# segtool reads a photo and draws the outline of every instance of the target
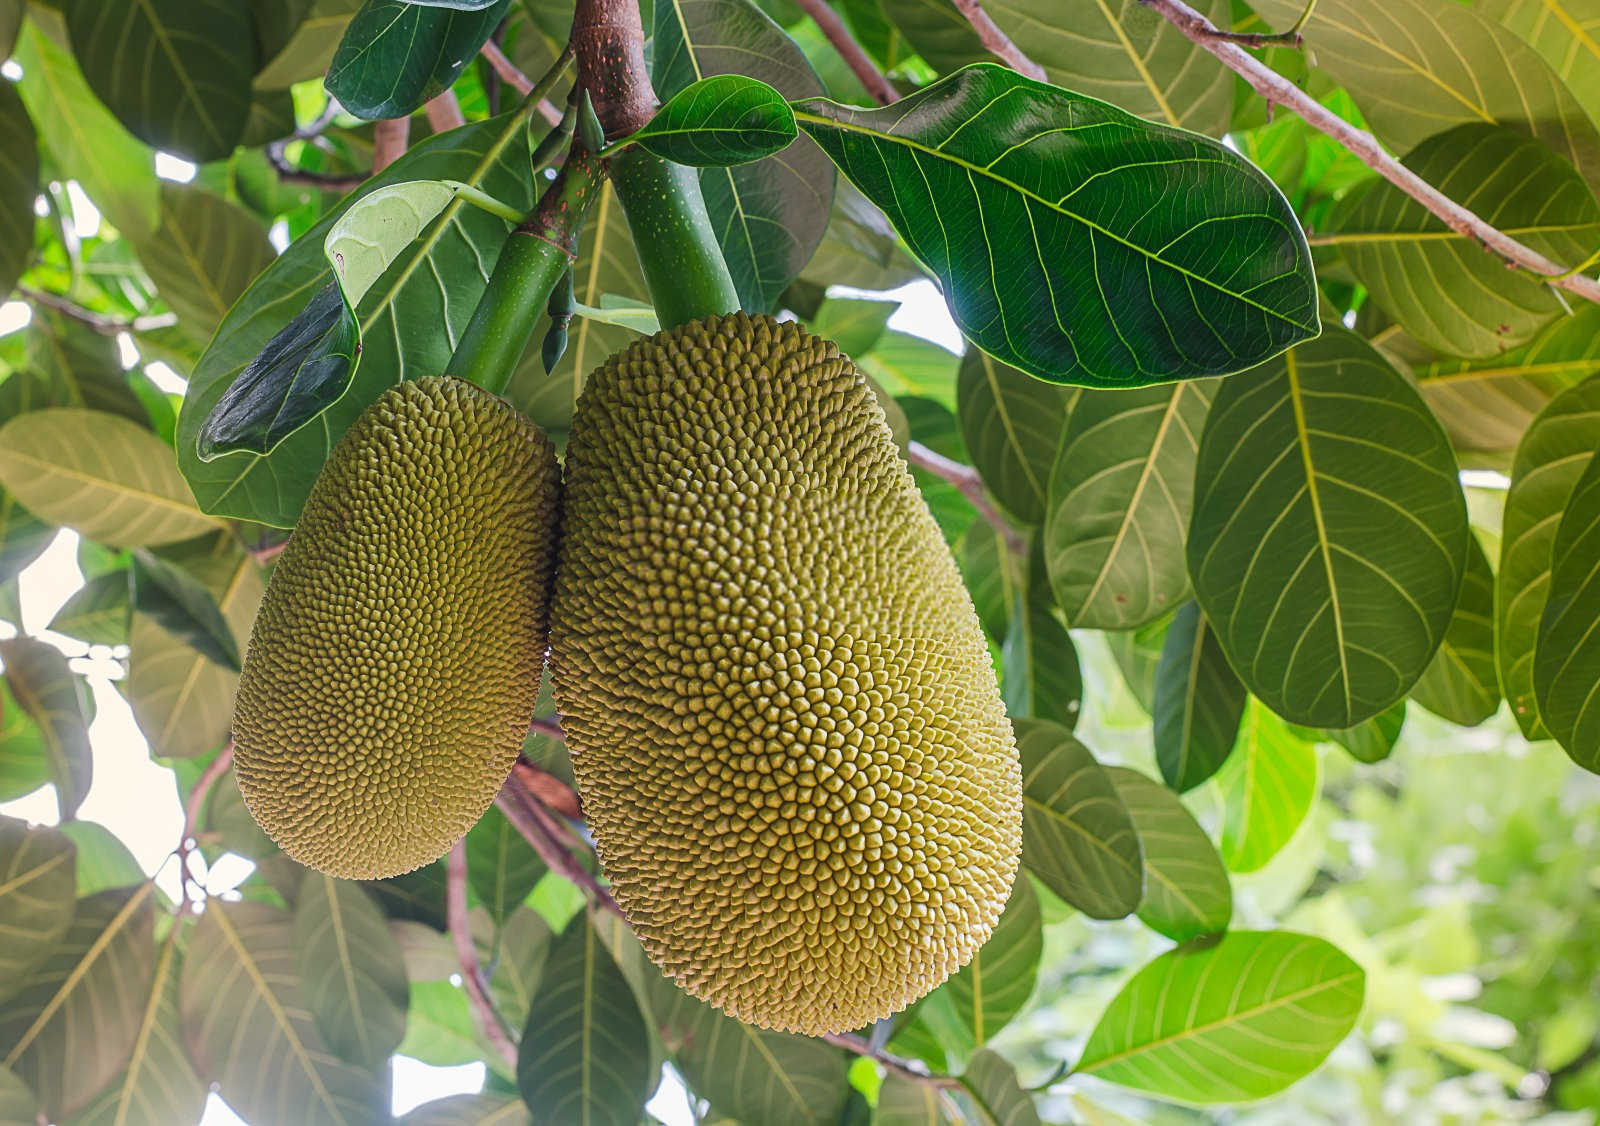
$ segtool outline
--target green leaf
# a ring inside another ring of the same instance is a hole
[[[1023,864],[1053,892],[1092,918],[1114,920],[1137,910],[1144,891],[1142,856],[1135,826],[1114,785],[1087,748],[1062,727],[1041,720],[1014,720],[1023,777],[1024,825]]]
[[[603,324],[626,328],[636,333],[650,335],[660,331],[659,319],[653,307],[647,303],[609,294],[602,294],[599,307],[575,303],[573,310],[574,316],[593,320]]]
[[[389,918],[417,921],[442,932],[447,928],[445,862],[441,860],[409,873],[376,881],[363,881],[363,885],[375,893]]]
[[[1550,737],[1539,715],[1533,675],[1536,644],[1549,589],[1553,548],[1561,515],[1574,488],[1600,446],[1600,377],[1594,377],[1556,397],[1539,413],[1518,446],[1505,503],[1501,537],[1501,554],[1495,591],[1495,640],[1500,684],[1513,716],[1528,739]]]
[[[847,1063],[843,1053],[822,1041],[759,1028],[733,1020],[686,993],[653,970],[648,975],[648,994],[654,1026],[691,1091],[711,1102],[716,1112],[737,1120],[767,1126],[833,1126],[845,1104]]]
[[[152,886],[148,881],[136,889],[106,891],[79,901],[72,923],[49,956],[27,979],[21,991],[0,1007],[0,1064],[14,1071],[35,1090],[42,1111],[57,1122],[85,1106],[122,1070],[134,1046],[151,984],[155,961]]]
[[[5,918],[5,943],[0,946],[0,1003],[18,991],[37,967],[56,950],[75,913],[75,853],[73,844],[60,830],[44,827],[31,829],[22,821],[0,816],[0,918]]]
[[[25,106],[15,87],[7,81],[0,89],[0,295],[10,294],[32,255],[34,247],[34,201],[39,189],[39,166],[37,138]]]
[[[160,188],[153,169],[153,152],[124,129],[90,89],[71,54],[45,31],[37,19],[28,20],[18,41],[15,59],[25,70],[18,90],[39,133],[61,173],[76,180],[114,226],[131,240],[152,235],[160,222]]]
[[[700,176],[706,206],[743,307],[753,311],[768,311],[811,258],[828,226],[837,178],[830,162],[811,141],[802,139],[778,154],[737,168],[706,168]],[[662,0],[653,11],[652,76],[657,93],[668,100],[708,76],[745,73],[757,76],[790,101],[824,94],[823,85],[801,48],[749,0]]]
[[[39,520],[22,508],[10,494],[0,490],[0,583],[8,582],[35,560],[56,537],[58,529]]]
[[[1019,578],[1015,573],[1015,561],[991,524],[986,521],[972,523],[963,536],[958,561],[981,622],[992,640],[1003,643],[1008,633],[1012,609],[1018,598]]]
[[[742,75],[726,74],[699,79],[675,93],[647,124],[627,138],[628,143],[638,144],[659,157],[695,167],[730,167],[756,161],[786,149],[798,135],[792,111],[781,94],[763,82]]]
[[[398,0],[368,0],[347,27],[327,70],[327,90],[351,113],[368,120],[407,116],[451,85],[505,16],[511,0],[500,0],[479,11],[466,12],[418,5]]]
[[[528,906],[518,906],[507,915],[496,937],[497,954],[487,964],[490,992],[499,1012],[514,1028],[522,1028],[534,1003],[547,959],[552,938],[550,926],[539,912]]]
[[[847,180],[837,184],[832,215],[817,250],[802,270],[802,279],[822,285],[846,285],[869,290],[892,289],[923,276],[920,267],[905,251],[887,218]]]
[[[241,294],[276,257],[260,223],[244,209],[200,188],[163,185],[161,193],[161,225],[152,239],[138,243],[140,261],[185,328],[198,339],[208,339]]]
[[[150,145],[200,162],[229,156],[242,137],[251,102],[251,77],[256,69],[254,28],[248,5],[219,0],[64,0],[63,9],[74,52],[93,90],[131,132]]]
[[[1074,407],[1051,474],[1043,538],[1045,558],[1058,604],[1074,627],[1111,630],[1136,628],[1166,615],[1188,595],[1189,582],[1181,550],[1190,520],[1195,459],[1202,427],[1218,384],[1210,380],[1147,388],[1083,392]]]
[[[59,831],[74,844],[76,859],[76,893],[80,898],[111,889],[131,887],[144,882],[145,874],[126,844],[102,824],[90,821],[75,820],[61,826]]]
[[[262,53],[261,68],[254,81],[256,90],[284,90],[299,82],[322,78],[352,17],[362,5],[362,0],[312,0],[309,11],[295,26],[281,45]]]
[[[186,484],[173,465],[171,449],[149,431],[120,416],[73,408],[33,411],[0,427],[0,483],[34,514],[49,523],[69,525],[97,542],[120,546],[167,543],[195,536],[215,528],[215,522],[198,510]]]
[[[1417,201],[1385,180],[1375,180],[1348,193],[1330,215],[1328,240],[1339,248],[1354,275],[1415,340],[1443,354],[1490,358],[1526,342],[1567,308],[1543,279],[1506,269],[1505,263],[1474,240],[1455,233]],[[1452,199],[1471,199],[1473,211],[1487,222],[1557,262],[1581,263],[1600,240],[1600,205],[1573,166],[1540,141],[1514,129],[1492,125],[1462,125],[1425,140],[1405,157],[1405,166]]]
[[[1040,1119],[1029,1094],[1022,1090],[1013,1067],[1006,1059],[990,1049],[980,1049],[973,1056],[960,1080],[960,1101],[971,1105],[973,1110],[972,1121],[979,1126],[1040,1126]]]
[[[1312,25],[1317,66],[1354,95],[1373,132],[1394,151],[1409,151],[1430,136],[1461,123],[1497,123],[1522,129],[1573,163],[1589,184],[1600,185],[1600,135],[1570,92],[1538,54],[1505,28],[1455,0],[1396,0],[1377,5],[1364,0],[1319,0]],[[1272,28],[1290,27],[1300,16],[1305,5],[1299,0],[1257,0],[1251,5]]]
[[[34,1095],[27,1085],[8,1068],[0,1066],[0,1122],[12,1126],[35,1126],[38,1112]]]
[[[402,1126],[534,1126],[534,1120],[520,1100],[514,1096],[484,1093],[475,1095],[457,1095],[429,1101],[399,1120]]]
[[[86,643],[113,646],[127,643],[129,618],[128,577],[127,572],[114,572],[90,580],[72,594],[51,619],[48,629],[74,638]]]
[[[115,339],[55,311],[36,307],[26,335],[29,371],[16,373],[10,378],[34,382],[36,386],[18,392],[28,397],[28,410],[46,407],[81,407],[119,415],[148,427],[149,415],[131,388],[124,372]]]
[[[545,864],[522,836],[498,808],[491,806],[466,835],[469,883],[498,928],[522,904],[547,869]]]
[[[379,278],[459,195],[454,183],[432,180],[411,180],[382,187],[365,195],[350,205],[329,228],[322,245],[347,305],[354,310]]]
[[[1107,633],[1103,636],[1127,688],[1147,714],[1154,714],[1154,702],[1161,654],[1173,617],[1166,617],[1136,630]]]
[[[130,667],[126,690],[136,721],[156,756],[178,758],[201,756],[219,748],[228,737],[237,674],[214,661],[146,615],[135,614],[130,631]],[[173,549],[169,557],[200,580],[232,628],[235,644],[242,652],[266,583],[260,568],[227,532]]]
[[[1154,930],[1181,943],[1227,929],[1232,910],[1231,883],[1221,858],[1192,814],[1170,790],[1139,772],[1121,766],[1104,768],[1132,819],[1140,840],[1145,876],[1145,894],[1138,911],[1139,919]]]
[[[1224,808],[1220,852],[1230,871],[1253,872],[1265,866],[1289,841],[1304,820],[1319,789],[1319,773],[1315,747],[1296,736],[1285,723],[1258,700],[1251,700],[1244,714],[1237,743],[1215,778]]]
[[[586,915],[574,920],[552,947],[543,988],[528,1015],[517,1065],[517,1084],[527,1105],[553,1121],[579,1121],[594,1125],[635,1126],[658,1077],[651,1072],[648,1029],[629,985]]]
[[[1548,597],[1543,608],[1533,669],[1533,677],[1541,718],[1549,731],[1577,764],[1600,774],[1600,688],[1600,638],[1595,624],[1600,615],[1600,461],[1592,458],[1571,492],[1553,543]]]
[[[144,1000],[132,1051],[120,1076],[80,1115],[72,1119],[72,1126],[158,1126],[198,1122],[204,1111],[207,1092],[188,1059],[183,1046],[179,1024],[178,938],[182,922],[175,922],[155,964],[148,998]]]
[[[971,340],[1003,362],[1050,381],[1112,388],[1243,370],[1319,332],[1309,251],[1291,209],[1266,176],[1215,141],[1142,121],[1111,106],[1039,83],[992,64],[979,63],[880,110],[860,110],[817,99],[796,104],[797,122],[886,213],[915,256],[939,277],[956,321]],[[978,130],[964,127],[1002,101],[1006,109]]]
[[[411,245],[357,309],[363,357],[349,390],[311,426],[301,428],[265,455],[232,453],[201,463],[196,446],[197,433],[228,386],[333,275],[322,252],[323,238],[349,204],[348,200],[287,248],[236,303],[193,372],[178,423],[178,463],[201,505],[220,514],[291,527],[332,444],[365,407],[400,380],[444,371],[504,242],[505,221],[455,199],[421,238]],[[507,115],[425,140],[363,186],[361,193],[411,179],[460,180],[523,210],[532,206],[526,121],[517,115]]]
[[[61,821],[70,821],[87,795],[92,777],[92,758],[87,726],[76,680],[62,654],[45,642],[25,637],[0,642],[0,659],[11,698],[35,724],[55,787]]]
[[[15,699],[4,678],[0,676],[0,801],[9,801],[33,792],[51,781],[51,765],[42,731]],[[10,597],[4,587],[0,587],[0,599]]]
[[[1074,406],[1081,397],[1077,389],[1064,389],[1036,379],[995,359],[977,348],[970,348],[962,359],[957,384],[957,411],[967,449],[987,488],[1004,508],[1026,524],[1042,524],[1047,512],[1047,495],[1052,467]]]
[[[1494,631],[1494,576],[1487,558],[1476,537],[1470,537],[1465,573],[1457,604],[1437,654],[1411,691],[1411,699],[1435,714],[1461,726],[1471,727],[1483,722],[1496,712],[1501,698],[1495,658]]]
[[[943,987],[961,1032],[963,1046],[981,1048],[1022,1010],[1033,991],[1043,945],[1042,928],[1037,897],[1027,875],[1019,872],[1009,900],[990,937],[967,965],[950,978]]]
[[[1217,772],[1229,755],[1236,740],[1247,694],[1228,662],[1216,634],[1195,602],[1187,602],[1178,610],[1166,632],[1156,672],[1152,710],[1157,764],[1166,785],[1179,792],[1190,790]]]
[[[350,1126],[384,1118],[388,1099],[375,1076],[338,1059],[326,1047],[313,1018],[296,965],[296,928],[289,912],[257,903],[210,900],[186,952],[180,986],[180,1010],[184,1040],[199,1075],[219,1086],[219,1093],[237,1113],[250,1122],[290,1122],[307,1126]]]
[[[358,327],[336,284],[329,283],[270,341],[229,386],[202,424],[196,438],[198,458],[208,462],[231,451],[266,455],[290,435],[332,405],[349,388],[360,349]]]
[[[179,637],[202,654],[234,672],[240,671],[240,649],[229,622],[202,583],[178,567],[143,549],[135,549],[130,566],[132,606],[135,611],[148,617],[167,632]]]
[[[1085,1047],[1075,1071],[1157,1095],[1193,1103],[1243,1102],[1274,1094],[1315,1069],[1352,1028],[1362,1008],[1365,980],[1362,968],[1329,943],[1317,938],[1280,931],[1229,933],[1214,945],[1178,948],[1159,957],[1135,974],[1108,1006]]]
[[[1349,727],[1383,710],[1405,695],[1431,661],[1452,615],[1465,563],[1468,528],[1456,463],[1446,437],[1413,387],[1365,342],[1346,330],[1330,328],[1324,336],[1221,386],[1201,439],[1187,558],[1198,601],[1241,681],[1280,716],[1312,726]]]
[[[294,908],[297,965],[302,989],[328,1048],[350,1063],[369,1071],[380,1070],[404,1037],[408,987],[400,948],[375,902],[359,884],[308,870],[302,880]]]
[[[463,989],[446,981],[413,982],[411,986],[411,1002],[407,1014],[407,1032],[397,1052],[433,1066],[457,1066],[482,1060],[498,1075],[510,1079],[503,1061],[483,1043],[475,1023],[470,1003]]]
[[[1010,615],[1009,629],[1002,646],[1003,698],[1011,718],[1029,716],[1058,723],[1069,729],[1075,726],[1080,715],[1083,686],[1077,653],[1067,629],[1057,619],[1054,613],[1037,537],[1029,554],[1027,582],[1018,588]]]
[[[1537,51],[1581,104],[1591,120],[1600,119],[1600,43],[1597,39],[1597,21],[1592,6],[1584,0],[1475,0],[1474,7],[1513,32]]]
[[[1303,738],[1330,741],[1346,750],[1356,760],[1365,763],[1375,763],[1383,760],[1391,754],[1403,727],[1406,716],[1406,700],[1401,700],[1376,716],[1350,728],[1338,729],[1313,729],[1290,727],[1293,732]]]
[[[960,1121],[955,1115],[955,1108],[937,1086],[891,1072],[884,1076],[879,1092],[876,1114],[874,1120],[875,1126],[952,1126]]]

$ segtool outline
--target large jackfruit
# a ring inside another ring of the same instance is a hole
[[[379,398],[341,438],[316,481],[260,605],[239,684],[233,725],[236,772],[247,806],[262,828],[295,860],[338,877],[378,879],[411,870],[441,856],[482,815],[509,773],[533,715],[545,645],[560,480],[553,449],[541,431],[498,398],[467,382],[440,376],[402,383]]]
[[[567,460],[565,523],[553,609],[551,673],[585,809],[616,896],[650,956],[684,988],[746,1022],[807,1034],[854,1029],[905,1007],[961,967],[987,938],[1011,891],[1022,836],[1019,762],[983,634],[963,583],[862,375],[834,346],[794,325],[739,314],[705,319],[635,343],[592,374],[576,409]]]

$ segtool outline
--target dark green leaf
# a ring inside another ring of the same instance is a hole
[[[1011,610],[1009,629],[1002,647],[1003,695],[1008,714],[1015,718],[1026,716],[1052,721],[1072,729],[1080,716],[1083,685],[1077,654],[1068,631],[1055,616],[1037,539],[1029,554],[1027,582],[1018,588]]]
[[[8,582],[35,560],[57,536],[58,529],[39,520],[28,512],[8,493],[0,488],[0,584]]]
[[[1468,528],[1456,463],[1446,437],[1411,384],[1354,333],[1331,327],[1322,338],[1222,385],[1202,435],[1186,556],[1198,600],[1240,680],[1282,717],[1312,726],[1349,727],[1377,714],[1405,695],[1431,661],[1453,612],[1465,564]]]
[[[194,187],[167,185],[161,191],[161,224],[154,238],[138,244],[140,260],[186,329],[198,339],[208,339],[241,294],[276,257],[262,225],[246,211],[216,195]]]
[[[1530,739],[1549,737],[1539,716],[1533,677],[1536,643],[1549,588],[1553,547],[1560,517],[1575,486],[1600,446],[1600,377],[1594,377],[1556,397],[1538,415],[1519,444],[1506,497],[1501,536],[1501,554],[1495,590],[1495,639],[1500,685],[1521,730]]]
[[[1142,121],[1111,106],[1039,83],[997,66],[979,63],[880,110],[859,110],[818,99],[796,105],[797,121],[889,217],[915,256],[939,275],[958,325],[985,351],[1027,372],[1056,382],[1125,386],[1243,370],[1318,332],[1309,250],[1287,202],[1263,174],[1215,141]],[[985,113],[987,129],[964,128]]]
[[[987,488],[999,503],[1024,523],[1039,524],[1045,520],[1051,470],[1079,392],[1046,383],[998,361],[977,348],[969,348],[961,363],[957,387],[958,414],[966,447]]]
[[[375,894],[389,918],[416,921],[443,932],[447,925],[445,909],[446,885],[445,863],[441,860],[409,873],[376,881],[363,882],[365,886]]]
[[[229,386],[202,425],[196,438],[199,457],[206,462],[228,452],[243,451],[265,454],[336,401],[350,385],[359,348],[357,326],[335,283],[329,283],[274,337]]]
[[[1142,774],[1124,767],[1104,767],[1131,817],[1140,840],[1145,874],[1145,894],[1138,911],[1139,919],[1154,930],[1181,943],[1226,929],[1232,914],[1231,882],[1221,858],[1192,814],[1170,790]]]
[[[0,661],[4,666],[4,677],[12,699],[35,724],[54,784],[61,821],[71,820],[89,791],[92,775],[92,758],[85,715],[74,676],[65,658],[48,643],[25,637],[0,642]]]
[[[1190,517],[1195,459],[1203,423],[1218,385],[1209,379],[1166,386],[1109,391],[1086,390],[1076,401],[1051,474],[1043,540],[1046,561],[1058,605],[1075,628],[1134,629],[1168,614],[1187,596],[1189,584],[1182,548]]]
[[[973,1126],[1040,1126],[1040,1119],[1029,1094],[1022,1090],[1013,1066],[997,1053],[988,1049],[980,1049],[973,1056],[960,1080],[958,1102],[971,1105]]]
[[[944,987],[965,1047],[981,1048],[1022,1010],[1033,990],[1043,944],[1042,929],[1037,898],[1027,873],[1018,872],[1009,901],[988,940],[968,964],[950,978]]]
[[[400,1120],[401,1126],[535,1126],[534,1121],[522,1102],[515,1096],[485,1093],[474,1095],[456,1095],[427,1102]]]
[[[574,920],[551,948],[544,986],[529,1013],[517,1064],[517,1083],[527,1105],[551,1121],[635,1126],[657,1079],[651,1071],[648,1030],[630,986],[586,916]]]
[[[261,70],[256,76],[254,86],[259,90],[282,90],[302,81],[321,78],[326,72],[346,27],[361,5],[361,0],[312,0],[308,13],[296,24],[286,40],[274,50],[269,42],[260,57]],[[305,0],[291,0],[298,4]]]
[[[1322,739],[1333,742],[1345,750],[1358,761],[1371,764],[1384,760],[1391,754],[1403,727],[1406,715],[1406,700],[1401,700],[1377,715],[1353,727],[1340,729],[1311,729],[1291,727],[1296,735],[1313,740]]]
[[[90,580],[71,595],[50,621],[48,629],[88,643],[114,646],[127,643],[130,610],[128,596],[129,579],[126,572],[114,572]]]
[[[130,568],[133,608],[210,659],[235,672],[240,670],[240,648],[230,623],[204,585],[175,565],[143,549],[135,549]]]
[[[49,407],[79,407],[115,414],[147,426],[149,414],[131,388],[124,372],[115,339],[55,311],[36,307],[27,332],[27,360],[32,370],[14,374],[11,381],[36,381],[38,387],[23,392],[29,401],[28,410]]]
[[[1215,777],[1224,807],[1220,852],[1230,870],[1248,873],[1262,868],[1287,844],[1307,815],[1318,791],[1318,763],[1314,745],[1299,738],[1285,723],[1258,700],[1250,700],[1241,723],[1238,742]]]
[[[498,1010],[510,1025],[519,1029],[525,1024],[536,997],[547,959],[552,936],[550,926],[539,912],[528,906],[518,906],[512,910],[498,930],[493,957],[485,962],[491,994]]]
[[[1106,1009],[1080,1057],[1076,1072],[1190,1103],[1242,1102],[1273,1094],[1315,1069],[1352,1028],[1362,1008],[1365,975],[1358,965],[1329,943],[1309,936],[1275,932],[1232,932],[1213,945],[1181,948],[1162,955],[1138,972]]]
[[[73,843],[57,829],[42,827],[31,829],[22,821],[0,816],[0,917],[5,918],[6,942],[0,946],[0,1003],[21,989],[31,974],[55,949],[75,916],[75,853]]]
[[[1494,575],[1484,550],[1475,536],[1469,539],[1466,567],[1456,607],[1437,654],[1411,691],[1411,698],[1426,709],[1454,723],[1471,728],[1495,714],[1501,698],[1495,659],[1494,616]]]
[[[1159,768],[1167,786],[1183,793],[1216,774],[1234,746],[1247,693],[1230,666],[1215,633],[1195,602],[1187,602],[1179,609],[1165,635],[1155,679],[1153,707],[1155,751]]]
[[[1533,678],[1542,721],[1571,758],[1589,770],[1600,774],[1600,662],[1600,635],[1595,626],[1600,617],[1600,459],[1592,458],[1572,490],[1553,543],[1548,597],[1543,608],[1533,669]]]
[[[1137,910],[1143,894],[1143,869],[1138,837],[1133,822],[1113,783],[1087,748],[1063,728],[1046,721],[1014,720],[1023,774],[1024,818],[1023,863],[1053,892],[1092,918],[1117,919]]]
[[[952,1126],[959,1121],[954,1106],[937,1086],[891,1072],[885,1076],[879,1091],[877,1108],[874,1120],[875,1126]]]
[[[798,135],[791,108],[778,92],[761,81],[741,75],[727,74],[702,78],[674,94],[645,126],[627,139],[664,158],[695,167],[719,167],[740,165],[770,156],[788,147]]]
[[[11,1068],[35,1090],[41,1109],[56,1122],[84,1107],[122,1070],[135,1044],[152,981],[155,960],[152,883],[133,889],[106,891],[80,901],[71,924],[48,958],[32,972],[21,991],[0,1007],[0,1065]]]
[[[327,90],[350,112],[369,121],[408,115],[452,84],[506,14],[511,0],[500,0],[481,10],[468,12],[416,5],[398,0],[367,0],[345,31],[327,71]]]
[[[498,927],[525,900],[546,870],[545,865],[527,842],[498,808],[491,806],[466,836],[469,881],[475,894]]]
[[[328,1047],[345,1060],[367,1071],[381,1070],[404,1036],[408,986],[401,951],[375,901],[360,884],[308,870],[302,879],[294,910],[297,965],[303,992]]]
[[[806,264],[822,239],[831,211],[836,173],[813,142],[802,139],[781,153],[738,168],[707,168],[700,177],[708,213],[744,308],[766,312]],[[707,76],[744,73],[760,78],[789,100],[808,98],[825,92],[803,50],[749,0],[662,0],[653,8],[652,75],[657,94],[668,99]]]
[[[39,164],[37,142],[33,124],[15,87],[9,82],[0,85],[0,296],[11,292],[33,252],[34,200],[38,192]]]
[[[248,5],[230,0],[64,0],[63,9],[75,54],[91,86],[127,129],[150,145],[200,162],[229,156],[243,135],[251,104],[251,77],[256,70],[254,25]]]

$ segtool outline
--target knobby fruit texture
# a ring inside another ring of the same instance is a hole
[[[965,964],[988,937],[1009,895],[1021,845],[1019,762],[982,631],[963,583],[862,375],[832,344],[793,325],[737,314],[698,321],[635,343],[592,373],[577,407],[568,454],[564,530],[553,607],[551,672],[587,815],[614,892],[649,955],[686,989],[746,1022],[807,1034],[855,1029],[907,1006]]]
[[[284,851],[303,864],[345,878],[383,878],[413,869],[440,857],[481,816],[510,772],[533,714],[545,644],[560,481],[553,448],[543,433],[501,400],[467,382],[438,376],[399,384],[375,402],[337,444],[317,481],[260,605],[239,685],[233,724],[238,782],[253,816]]]

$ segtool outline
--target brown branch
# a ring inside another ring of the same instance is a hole
[[[977,471],[972,467],[948,458],[917,441],[907,443],[906,456],[910,463],[944,480],[959,490],[1001,537],[1006,546],[1015,554],[1025,554],[1027,547],[1023,534],[998,509],[990,498]]]
[[[287,547],[289,540],[287,538],[274,543],[264,544],[255,548],[249,549],[249,553],[257,564],[265,565],[278,557]]]
[[[570,38],[577,60],[577,86],[589,92],[596,114],[609,142],[634,133],[651,119],[657,103],[643,56],[644,36],[637,0],[578,0]]]
[[[1600,303],[1600,281],[1572,272],[1486,223],[1481,217],[1441,193],[1384,150],[1373,135],[1346,122],[1295,85],[1233,43],[1219,37],[1218,28],[1182,0],[1140,0],[1168,20],[1179,31],[1239,75],[1271,105],[1284,104],[1314,127],[1332,138],[1445,223],[1452,230],[1494,252],[1509,265],[1520,267],[1543,277],[1551,285],[1573,293],[1591,302]]]
[[[899,98],[899,93],[887,77],[851,34],[836,11],[824,0],[796,0],[797,4],[818,26],[830,43],[860,81],[870,95],[881,105],[890,104]]]
[[[116,336],[123,332],[138,333],[171,326],[178,322],[174,314],[160,314],[125,320],[93,312],[76,304],[66,297],[20,284],[16,292],[26,300],[60,313],[103,335]]]
[[[560,816],[572,821],[581,820],[582,812],[577,793],[553,774],[525,760],[519,760],[514,765],[513,770],[521,785],[549,809]]]
[[[536,84],[507,57],[501,47],[492,40],[487,40],[479,52],[490,65],[499,78],[525,97],[534,92]],[[536,103],[537,112],[552,126],[559,125],[563,113],[544,97],[540,96]],[[558,58],[552,72],[558,74],[563,71],[571,57],[569,53],[564,53]]]
[[[207,766],[195,783],[185,804],[185,815],[181,838],[174,852],[179,862],[180,887],[186,904],[194,901],[190,894],[190,884],[195,882],[189,872],[189,858],[198,846],[199,827],[206,799],[212,787],[231,766],[234,758],[234,743],[230,739],[221,752]],[[204,898],[204,888],[200,887],[200,898]]]
[[[517,1049],[511,1040],[504,1021],[489,995],[488,984],[478,957],[471,932],[466,893],[468,865],[465,838],[457,842],[448,854],[446,894],[447,925],[456,952],[464,987],[474,1010],[480,1031],[513,1070],[517,1060]]]
[[[862,1037],[848,1033],[827,1033],[820,1036],[822,1040],[856,1054],[873,1060],[889,1071],[904,1077],[939,1088],[952,1089],[960,1086],[959,1080],[953,1077],[934,1075],[917,1062],[910,1061],[874,1047]]]
[[[344,193],[355,189],[365,182],[369,174],[358,173],[344,174],[322,173],[299,168],[289,161],[286,154],[286,141],[276,141],[266,145],[266,154],[281,182],[307,186]]]
[[[1027,77],[1040,81],[1047,81],[1045,69],[1027,56],[999,27],[982,7],[981,0],[952,0],[955,6],[973,27],[985,49],[1012,68]]]
[[[431,131],[436,134],[445,132],[463,126],[466,122],[458,99],[453,89],[447,89],[426,103],[424,107],[429,123]]]
[[[373,174],[381,172],[403,154],[408,147],[410,120],[408,116],[379,120],[375,126],[374,141]]]

